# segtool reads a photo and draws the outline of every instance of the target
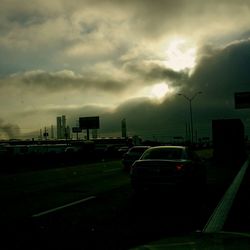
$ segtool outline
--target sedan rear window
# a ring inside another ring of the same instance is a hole
[[[148,150],[143,154],[142,159],[168,159],[170,160],[181,159],[183,155],[183,149],[177,148],[157,148],[153,149]]]
[[[130,152],[137,153],[142,153],[148,148],[140,147],[142,148],[138,147],[138,149],[136,146],[135,148],[131,148]]]

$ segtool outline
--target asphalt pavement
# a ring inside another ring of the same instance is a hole
[[[95,170],[94,165],[86,170],[86,178],[89,179],[89,171],[96,178],[105,181],[105,186],[111,185],[108,192],[101,192],[104,186],[100,186],[100,192],[97,197],[90,200],[84,205],[83,201],[74,207],[72,201],[66,209],[61,209],[46,216],[37,218],[30,217],[28,223],[31,228],[25,230],[24,226],[27,222],[26,218],[13,218],[12,224],[7,225],[12,233],[16,233],[18,228],[21,237],[26,240],[20,240],[20,245],[17,241],[14,248],[5,248],[0,245],[1,249],[20,249],[25,248],[27,242],[32,241],[29,235],[33,230],[34,236],[32,245],[33,249],[41,249],[38,245],[34,246],[36,240],[41,236],[40,243],[44,242],[45,237],[51,240],[57,236],[51,234],[58,230],[63,234],[58,238],[62,244],[57,248],[62,250],[63,242],[67,236],[71,237],[69,241],[72,245],[72,250],[75,242],[87,241],[86,234],[95,235],[93,242],[104,249],[108,249],[106,245],[102,245],[102,241],[108,243],[110,249],[126,249],[138,243],[144,243],[152,237],[159,238],[158,237],[189,232],[195,230],[202,230],[240,170],[242,166],[237,166],[230,164],[224,164],[216,162],[211,158],[206,159],[207,171],[207,190],[203,197],[205,201],[200,211],[196,210],[190,216],[187,206],[184,202],[170,208],[162,203],[162,199],[158,200],[140,200],[135,203],[130,199],[132,191],[128,184],[116,183],[116,189],[113,188],[112,180],[117,182],[117,175],[123,179],[127,176],[119,171],[114,171],[113,167],[107,168],[103,162],[104,171]],[[88,182],[86,187],[83,184],[82,179],[78,179],[79,173],[85,169],[71,167],[64,170],[67,174],[63,172],[62,177],[68,176],[65,189],[59,188],[65,186],[62,182],[64,178],[61,178],[57,187],[52,174],[48,175],[45,171],[35,173],[38,179],[44,188],[43,181],[48,181],[50,189],[44,191],[40,190],[34,191],[34,185],[30,186],[34,193],[31,198],[31,196],[21,192],[18,186],[10,188],[13,183],[21,182],[21,178],[28,184],[36,179],[30,178],[31,173],[19,175],[1,176],[2,195],[1,199],[7,201],[14,206],[18,201],[11,200],[13,197],[18,198],[15,192],[20,192],[20,205],[23,197],[29,198],[29,204],[33,206],[36,204],[33,201],[39,201],[53,194],[64,199],[72,188],[72,195],[82,195],[82,191],[86,192],[86,188],[90,188],[91,182],[94,188],[96,185],[94,181]],[[244,177],[222,230],[244,232],[249,231],[250,220],[248,212],[250,207],[250,202],[248,196],[250,190],[249,185],[250,171],[248,168]],[[50,229],[48,235],[42,233],[46,228]],[[56,173],[57,178],[61,177],[59,174],[61,170],[56,171],[52,170]],[[89,233],[88,229],[88,225],[95,229]],[[28,213],[30,208],[27,207],[24,211]],[[107,174],[111,175],[107,183]],[[13,239],[10,238],[10,245],[13,244]],[[141,240],[138,234],[143,233]],[[131,238],[137,236],[137,241]],[[9,193],[3,190],[8,188]],[[7,183],[9,178],[12,183]],[[113,248],[118,245],[121,248]],[[71,233],[69,236],[64,232]],[[196,211],[201,214],[197,216]],[[13,231],[10,229],[13,224]],[[25,189],[27,193],[31,191]],[[9,222],[8,217],[5,222]],[[70,225],[70,230],[66,228]],[[22,203],[25,205],[25,199]],[[53,200],[50,201],[52,206]],[[110,237],[107,241],[108,234]],[[115,236],[115,240],[111,239]],[[152,210],[154,213],[152,217]]]

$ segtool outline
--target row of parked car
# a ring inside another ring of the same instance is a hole
[[[205,189],[206,183],[206,166],[204,162],[193,149],[186,146],[133,146],[123,155],[122,162],[124,171],[129,172],[133,189],[137,192],[156,188],[162,190],[171,188],[192,189],[201,191]]]

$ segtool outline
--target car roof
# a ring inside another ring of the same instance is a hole
[[[150,148],[153,149],[159,148],[157,149],[162,148],[166,148],[181,149],[187,149],[187,147],[186,146],[182,146],[170,145],[163,145],[161,146],[154,146]]]
[[[150,146],[146,146],[142,145],[140,146],[132,146],[129,150],[129,151],[133,151],[137,149],[145,149],[146,150],[150,148]]]

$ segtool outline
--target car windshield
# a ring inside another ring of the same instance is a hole
[[[177,148],[153,148],[148,150],[142,155],[141,159],[168,159],[170,160],[181,159],[183,155],[183,149]]]
[[[132,149],[128,152],[133,153],[139,153],[139,154],[144,152],[147,148],[141,147],[133,147],[135,148],[130,148]]]

